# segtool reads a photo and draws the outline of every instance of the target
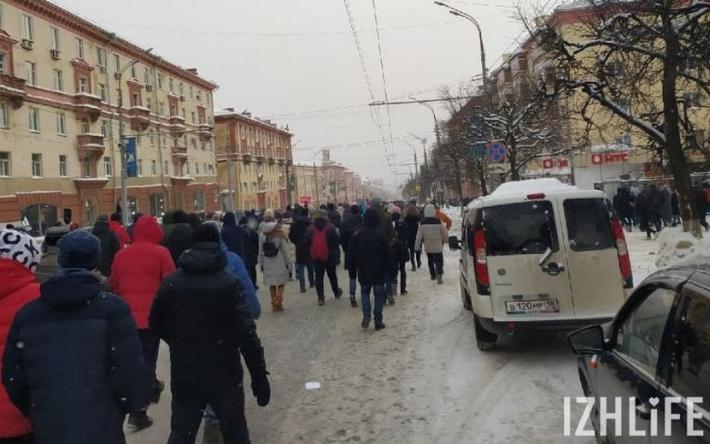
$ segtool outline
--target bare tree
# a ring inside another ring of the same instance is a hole
[[[680,198],[684,230],[699,234],[698,209],[694,207],[688,158],[688,149],[707,150],[706,146],[699,143],[693,146],[696,130],[684,96],[688,92],[710,97],[710,3],[703,0],[588,0],[578,16],[582,18],[574,32],[566,34],[555,20],[547,20],[541,28],[528,27],[535,42],[543,47],[551,59],[559,83],[569,92],[581,92],[587,99],[580,110],[585,120],[593,121],[597,118],[595,110],[602,108],[643,135],[661,155],[674,179]]]

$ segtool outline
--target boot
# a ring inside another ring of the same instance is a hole
[[[224,444],[223,437],[221,431],[220,424],[217,422],[207,422],[206,420],[205,424],[202,444]]]
[[[375,330],[378,331],[383,329],[387,326],[382,322],[380,320],[379,324],[377,321],[375,324]]]
[[[151,394],[151,403],[156,404],[158,404],[160,400],[161,395],[165,387],[165,385],[162,381],[158,380],[156,380],[154,384],[153,390]]]
[[[436,278],[437,282],[439,285],[443,284],[443,278],[442,274],[437,274]]]
[[[153,424],[153,420],[145,411],[134,414],[130,414],[128,418],[128,426],[133,433],[143,430],[152,426]]]
[[[340,288],[338,288],[334,293],[334,297],[337,299],[339,299],[343,294],[343,290]]]
[[[363,319],[361,323],[361,327],[364,329],[368,329],[369,327],[370,322],[370,318],[363,318]]]
[[[325,302],[324,297],[319,297],[318,300],[318,305],[321,306],[325,305]]]
[[[351,296],[350,299],[350,301],[351,307],[356,308],[358,307],[357,301],[355,296]]]
[[[413,264],[411,268],[412,273],[413,272],[416,272],[417,270],[416,265]]]
[[[393,295],[392,294],[388,294],[386,298],[389,305],[393,305],[395,304],[395,300]]]

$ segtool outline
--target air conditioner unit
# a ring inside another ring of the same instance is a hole
[[[33,47],[33,41],[29,39],[22,39],[21,44],[22,48],[29,50],[31,50]]]
[[[146,84],[145,87],[146,91],[150,92],[151,91],[153,90],[153,86],[150,84]]]
[[[60,58],[61,51],[58,49],[50,49],[50,54],[52,59],[55,60],[59,60]]]

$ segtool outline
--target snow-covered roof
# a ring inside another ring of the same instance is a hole
[[[555,9],[557,11],[569,11],[589,8],[593,6],[592,0],[575,0],[571,2],[561,5]]]
[[[554,178],[542,178],[540,179],[536,179],[508,182],[502,184],[489,196],[498,197],[523,194],[542,193],[548,193],[553,192],[578,190],[577,187],[565,184]]]

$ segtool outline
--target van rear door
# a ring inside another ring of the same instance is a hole
[[[522,202],[518,201],[507,204],[490,206],[483,209],[483,222],[486,233],[486,241],[487,261],[494,315],[494,320],[552,320],[572,317],[574,313],[569,282],[569,277],[565,264],[565,252],[559,246],[558,235],[561,228],[556,218],[553,202],[546,200],[533,200]],[[564,267],[564,271],[549,273],[538,264],[548,249],[552,252],[547,261],[548,265],[554,263]]]
[[[625,295],[615,239],[611,227],[611,215],[605,199],[600,196],[596,197],[566,198],[560,202],[565,222],[563,236],[567,238],[565,245],[575,313],[577,317],[586,318],[612,317],[625,300]]]

